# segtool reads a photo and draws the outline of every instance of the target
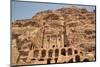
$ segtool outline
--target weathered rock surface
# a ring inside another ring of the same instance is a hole
[[[71,46],[75,48],[77,48],[77,50],[81,50],[84,53],[89,55],[87,56],[91,55],[94,60],[95,58],[95,49],[96,45],[95,41],[96,37],[96,24],[95,20],[96,20],[95,16],[95,12],[90,12],[85,9],[73,8],[60,8],[62,9],[52,10],[42,11],[38,13],[30,19],[20,20],[16,20],[16,21],[12,23],[12,41],[16,40],[17,41],[11,44],[14,45],[15,45],[16,42],[16,47],[20,53],[20,51],[26,51],[28,52],[33,49],[33,50],[38,49],[53,49],[58,48],[56,49],[63,48],[67,48]],[[37,63],[30,62],[30,64],[37,64],[38,62],[38,60]],[[40,62],[38,63],[42,64],[44,64]],[[62,61],[61,57],[60,59]],[[58,56],[60,57],[62,56]],[[92,59],[91,61],[93,61]],[[89,57],[88,58],[89,60]],[[53,61],[52,62],[53,64]]]

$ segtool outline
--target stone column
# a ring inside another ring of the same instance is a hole
[[[57,42],[58,48],[61,48],[61,41],[58,39],[62,39],[58,36],[57,37]]]

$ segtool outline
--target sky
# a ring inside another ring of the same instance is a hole
[[[37,12],[47,10],[53,10],[65,7],[69,7],[73,6],[81,8],[85,8],[89,11],[91,11],[95,10],[95,6],[88,6],[84,5],[86,6],[79,5],[75,5],[63,4],[47,3],[41,3],[37,2],[39,3],[34,2],[30,2],[20,1],[15,1],[13,0],[11,4],[12,4],[11,7],[11,13],[12,17],[11,15],[12,21],[14,21],[24,19],[29,19],[33,17],[31,16],[34,16]]]

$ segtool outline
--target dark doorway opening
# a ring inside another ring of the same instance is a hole
[[[78,54],[78,51],[76,50],[73,51],[75,52],[73,53]]]
[[[57,63],[58,58],[55,58],[55,63]]]
[[[56,58],[59,54],[59,49],[55,49],[55,56]]]
[[[54,51],[50,49],[48,52],[49,57],[52,57],[53,52]]]
[[[42,50],[42,57],[45,57],[46,55],[46,50]]]
[[[56,45],[53,45],[53,49],[55,46]]]
[[[50,64],[51,63],[51,59],[49,57],[47,60],[47,64]]]
[[[72,49],[70,47],[68,50],[68,55],[72,55]]]
[[[65,56],[66,56],[66,51],[63,47],[63,49],[61,49],[61,54]]]
[[[39,51],[40,50],[35,50],[34,53],[34,57],[38,57]]]
[[[75,61],[78,62],[80,62],[80,56],[78,55],[75,56]]]

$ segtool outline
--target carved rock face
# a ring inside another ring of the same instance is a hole
[[[84,55],[86,56],[90,53],[91,54],[92,52],[92,59],[96,59],[94,58],[95,54],[95,41],[96,37],[95,20],[96,20],[95,16],[95,12],[90,12],[85,9],[73,8],[61,8],[63,9],[59,9],[52,11],[54,10],[49,11],[45,11],[37,13],[36,15],[31,18],[33,19],[20,20],[16,21],[13,23],[12,24],[12,41],[14,41],[13,44],[14,45],[16,44],[17,51],[19,51],[19,55],[20,55],[16,61],[18,60],[21,61],[20,60],[24,62],[26,64],[30,63],[31,64],[38,64],[36,63],[45,64],[55,63],[72,62],[89,61],[90,58],[88,57],[85,58]],[[73,48],[77,48],[77,51],[76,49],[74,50]],[[31,53],[29,52],[33,50],[33,52]],[[53,56],[56,59],[52,59]],[[27,63],[27,60],[31,61]],[[71,56],[73,57],[74,55],[74,58],[71,58]],[[24,64],[20,62],[19,63],[20,64]],[[51,61],[54,60],[55,62]],[[70,49],[67,48],[71,47],[70,48]],[[81,53],[78,52],[81,51]],[[19,64],[17,63],[15,63],[15,64]],[[16,43],[15,41],[16,39]],[[13,46],[12,48],[14,48]],[[67,56],[67,60],[66,58]],[[47,59],[44,59],[45,58]],[[39,61],[36,61],[37,60]],[[74,60],[76,61],[73,61]]]

